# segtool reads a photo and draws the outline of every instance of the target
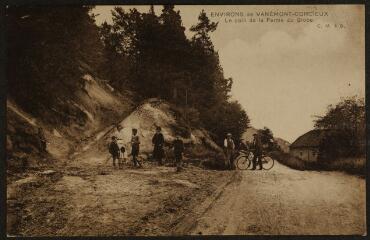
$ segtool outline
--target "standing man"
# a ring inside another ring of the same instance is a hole
[[[252,162],[253,166],[252,165],[252,170],[256,170],[257,161],[260,168],[258,169],[261,170],[262,170],[262,144],[261,139],[259,135],[255,133],[256,134],[253,134],[254,139],[253,140],[252,147],[253,145],[253,152],[254,154]]]
[[[234,142],[232,138],[232,134],[230,133],[228,133],[225,140],[224,139],[224,144],[226,159],[226,164],[231,170],[233,167],[232,165],[233,161],[233,155],[235,147],[235,146]]]
[[[161,127],[158,126],[156,129],[156,133],[154,135],[152,139],[152,142],[154,146],[153,153],[153,158],[157,160],[159,165],[163,165],[162,160],[164,153],[163,147],[164,143],[164,137],[162,133],[161,132]]]
[[[178,134],[177,133],[176,138],[173,143],[174,150],[174,154],[176,163],[177,171],[180,171],[182,168],[182,155],[184,150],[184,146],[183,142],[180,138]]]
[[[111,138],[112,140],[109,145],[109,151],[112,157],[113,161],[113,167],[117,166],[116,165],[115,163],[117,158],[118,162],[119,160],[120,151],[117,141],[117,137],[113,136]],[[119,162],[118,163],[119,165]]]
[[[140,140],[138,135],[137,134],[137,129],[133,128],[132,131],[131,143],[132,149],[131,153],[133,160],[134,166],[137,167],[137,166],[142,167],[141,163],[137,160],[137,159],[139,152]]]

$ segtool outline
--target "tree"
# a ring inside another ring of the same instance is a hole
[[[104,22],[99,29],[102,41],[104,45],[104,50],[105,60],[102,65],[100,70],[104,78],[108,79],[109,83],[115,88],[120,90],[125,89],[132,87],[130,80],[130,71],[132,66],[128,52],[130,50],[126,47],[128,45],[122,43],[126,41],[118,31],[118,29],[110,25],[106,22]]]
[[[79,66],[84,65],[90,66],[90,70],[98,69],[104,59],[99,33],[93,17],[90,13],[91,7],[85,6],[63,7],[34,7],[24,6],[20,7],[8,6],[6,10],[7,44],[8,61],[7,66],[7,76],[9,80],[9,92],[16,102],[29,112],[37,115],[44,116],[49,113],[52,105],[55,113],[68,112],[74,107],[68,107],[62,104],[69,97],[63,93],[68,92],[73,93],[83,85],[82,72]],[[47,122],[52,119],[44,117]],[[63,123],[68,124],[67,120]]]
[[[201,112],[205,109],[207,109],[215,105],[216,100],[224,101],[216,98],[216,83],[219,78],[223,78],[222,70],[219,64],[219,59],[218,55],[214,50],[209,34],[217,29],[217,23],[211,22],[204,11],[202,10],[198,18],[198,23],[190,28],[190,31],[194,32],[194,35],[191,40],[191,54],[190,59],[191,59],[189,68],[192,74],[192,89],[195,102],[192,104],[196,104],[201,108]]]
[[[258,132],[258,133],[261,137],[261,143],[268,146],[268,150],[273,150],[275,146],[274,141],[274,137],[272,132],[269,128],[265,127],[263,129],[259,129]]]
[[[353,151],[353,150],[351,146],[351,139],[349,136],[347,132],[339,130],[328,130],[330,131],[326,131],[325,136],[320,143],[319,148],[319,153],[318,158],[324,161],[325,162],[330,162],[342,157],[342,158],[349,157],[356,155]]]
[[[339,151],[346,150],[341,154],[348,155],[353,155],[364,154],[365,150],[365,138],[366,140],[365,130],[366,126],[365,121],[365,106],[364,99],[356,96],[346,98],[342,98],[340,102],[334,106],[335,105],[329,105],[326,113],[324,116],[317,116],[314,121],[316,129],[323,129],[330,130],[333,132],[326,137],[327,142],[323,141],[322,150],[334,151],[336,149]],[[333,145],[328,143],[336,141],[335,147],[331,147],[329,150],[329,145]],[[341,146],[337,145],[341,143]]]
[[[104,23],[101,28],[102,37],[109,61],[121,62],[118,65],[111,64],[107,67],[108,71],[107,75],[116,86],[125,86],[127,77],[133,90],[144,98],[156,97],[167,100],[177,105],[189,124],[202,126],[212,133],[216,140],[223,139],[226,130],[232,132],[238,139],[250,121],[247,115],[238,102],[229,102],[232,80],[231,78],[225,78],[219,59],[218,53],[214,49],[210,36],[217,28],[217,23],[211,22],[204,11],[200,13],[197,24],[190,29],[194,34],[190,41],[186,38],[185,29],[182,24],[180,12],[175,10],[174,5],[165,5],[159,16],[155,15],[154,7],[152,5],[147,13],[140,13],[135,8],[127,12],[118,7],[112,11],[113,21],[111,25]],[[128,66],[126,71],[124,66]]]
[[[193,43],[200,46],[205,49],[208,53],[213,54],[214,50],[213,44],[210,38],[209,33],[213,32],[217,29],[218,23],[212,22],[209,19],[206,14],[204,10],[202,10],[198,18],[198,24],[191,27],[189,31],[195,32],[195,34],[192,39]]]
[[[162,76],[167,79],[165,81],[170,87],[169,99],[177,103],[175,104],[187,105],[187,95],[191,87],[190,81],[191,77],[190,71],[188,67],[189,63],[189,58],[190,44],[185,34],[185,29],[182,25],[182,22],[180,12],[174,10],[174,5],[163,5],[162,13],[159,18],[162,25],[161,34],[163,39],[166,39],[166,44],[163,44],[162,51],[163,55],[162,60],[166,73]]]
[[[203,120],[207,122],[207,130],[214,134],[214,140],[218,143],[222,145],[223,140],[227,133],[231,133],[235,141],[238,142],[245,129],[249,126],[250,121],[246,113],[238,102],[234,101],[235,102],[224,102],[223,104],[215,106],[211,108],[205,112]]]
[[[186,85],[187,73],[185,66],[190,44],[186,38],[179,11],[175,11],[173,5],[165,5],[160,16],[155,15],[154,8],[155,7],[151,6],[148,13],[139,13],[135,8],[126,13],[122,8],[117,7],[112,11],[113,17],[113,25],[103,24],[101,30],[105,40],[105,46],[114,58],[124,55],[126,62],[129,67],[129,74],[125,75],[129,77],[134,90],[139,93],[144,97],[159,97],[171,101],[175,92],[181,89],[173,89],[179,85]],[[122,79],[116,79],[117,84],[124,84]],[[114,69],[118,68],[117,72],[123,71],[117,67],[113,66]],[[166,44],[162,44],[165,40]]]

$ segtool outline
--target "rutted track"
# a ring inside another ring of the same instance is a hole
[[[197,234],[212,235],[216,234],[235,235],[265,234],[274,235],[294,235],[299,234],[316,235],[337,235],[345,234],[362,235],[366,233],[365,212],[365,180],[357,177],[335,172],[296,171],[277,163],[271,171],[242,171],[242,181],[235,181],[227,187],[213,205],[199,219],[193,219],[197,223],[188,234]]]

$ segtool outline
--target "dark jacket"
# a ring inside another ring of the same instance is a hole
[[[179,154],[183,153],[184,149],[183,141],[179,139],[180,140],[175,139],[173,143],[174,151],[175,154]]]
[[[154,158],[159,160],[163,158],[164,156],[163,143],[164,145],[164,138],[162,133],[155,133],[155,134],[152,139],[152,143],[154,144],[153,155]]]
[[[117,143],[112,141],[109,145],[109,152],[114,156],[119,156],[119,151],[120,151],[119,147]]]
[[[164,137],[162,133],[155,133],[152,139],[152,143],[157,146],[162,146],[164,143]]]
[[[254,152],[258,154],[262,154],[262,144],[261,139],[258,135],[253,141],[253,146]]]
[[[131,140],[131,144],[132,148],[131,153],[133,155],[138,155],[139,151],[140,144],[140,140],[138,135],[132,135]]]
[[[138,135],[132,135],[131,139],[131,143],[132,147],[139,147],[140,143],[140,140]]]

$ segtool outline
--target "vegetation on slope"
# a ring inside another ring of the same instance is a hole
[[[105,23],[99,27],[95,24],[94,16],[91,12],[92,6],[44,7],[12,6],[7,7],[6,14],[8,64],[7,69],[9,92],[8,98],[13,100],[21,109],[43,122],[43,127],[51,126],[56,128],[63,134],[74,139],[86,138],[103,127],[126,116],[134,105],[145,99],[155,97],[166,100],[175,105],[183,115],[186,122],[192,126],[205,128],[216,142],[221,144],[226,133],[231,132],[237,141],[249,123],[248,116],[238,103],[229,101],[232,78],[225,78],[210,36],[217,28],[217,23],[211,22],[203,10],[199,16],[198,21],[190,30],[195,34],[189,40],[185,35],[179,10],[175,11],[173,5],[165,5],[160,15],[155,14],[152,7],[147,13],[138,12],[135,8],[127,12],[117,6],[113,12],[113,21],[112,25]],[[109,99],[111,94],[116,100],[107,104],[101,101],[101,93]],[[120,108],[118,103],[127,105]]]

